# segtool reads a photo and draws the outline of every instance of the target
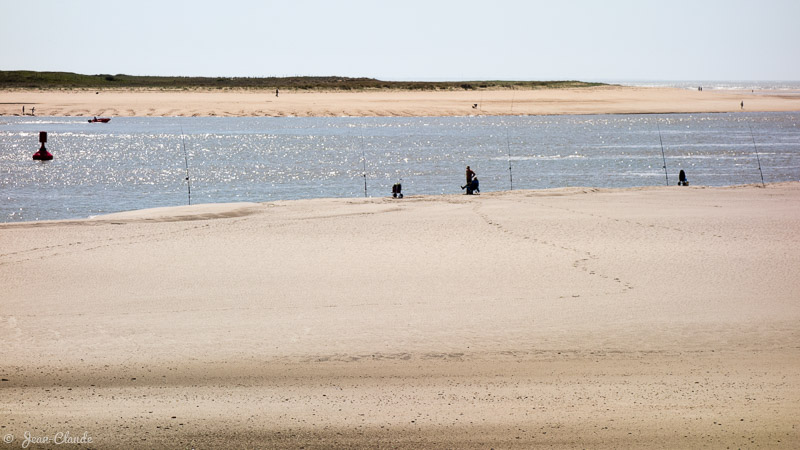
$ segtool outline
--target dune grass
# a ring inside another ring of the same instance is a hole
[[[386,81],[370,78],[358,78],[330,76],[272,77],[259,78],[249,77],[188,77],[113,75],[108,74],[88,75],[64,72],[8,71],[0,71],[0,89],[97,89],[138,88],[178,90],[183,89],[267,89],[344,91],[357,90],[422,90],[427,91],[448,90],[516,89],[564,88],[587,87],[602,85],[602,83],[591,83],[576,81],[448,81],[435,82],[417,81]]]

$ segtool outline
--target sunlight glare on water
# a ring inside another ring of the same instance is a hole
[[[677,172],[684,168],[692,184],[718,186],[761,182],[755,153],[757,149],[766,182],[791,181],[800,179],[800,113],[742,113],[722,114],[380,118],[114,118],[108,124],[90,124],[80,118],[0,117],[0,220],[6,222],[74,218],[133,209],[187,204],[186,165],[188,161],[193,203],[282,200],[327,197],[363,197],[365,165],[369,196],[389,196],[392,184],[402,182],[404,195],[460,193],[466,164],[477,172],[483,192],[510,189],[509,164],[515,189],[539,189],[572,186],[603,187],[629,187],[667,184],[656,122],[660,128],[670,185],[677,181]],[[30,159],[38,147],[38,131],[48,131],[48,147],[56,159],[42,163]]]

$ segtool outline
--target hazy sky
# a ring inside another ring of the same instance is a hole
[[[115,74],[209,76],[273,76],[318,75],[362,76],[390,80],[466,80],[508,79],[527,80],[800,80],[800,0],[680,0],[472,1],[402,0],[307,1],[301,0],[150,1],[0,0],[0,70],[67,71],[88,74]]]

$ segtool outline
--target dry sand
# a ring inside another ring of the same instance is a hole
[[[312,200],[258,204],[203,205],[123,213],[86,220],[0,225],[0,418],[0,434],[15,436],[8,448],[20,448],[25,436],[90,438],[96,448],[390,447],[397,448],[800,448],[800,183],[725,188],[671,187],[610,190],[573,188],[463,196]]]
[[[646,88],[607,86],[594,88],[568,89],[413,92],[402,91],[354,92],[308,92],[282,91],[278,98],[273,91],[211,91],[207,90],[175,91],[140,90],[0,91],[0,115],[20,115],[24,106],[27,114],[34,108],[37,116],[104,116],[108,117],[131,116],[440,116],[636,113],[687,113],[749,111],[800,111],[800,93],[776,91],[698,91],[669,88]]]

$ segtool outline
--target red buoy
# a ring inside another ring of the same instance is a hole
[[[33,155],[33,160],[53,160],[53,155],[46,150],[45,145],[47,141],[47,132],[39,132],[39,141],[41,145],[40,149]]]
[[[36,160],[51,160],[53,159],[53,155],[49,152],[42,146],[37,152],[33,154],[33,159]]]

